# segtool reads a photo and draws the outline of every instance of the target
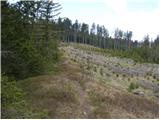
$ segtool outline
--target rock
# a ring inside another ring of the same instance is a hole
[[[83,114],[86,116],[87,114],[84,110]]]
[[[144,96],[144,92],[142,91],[134,91],[133,94],[141,96]]]

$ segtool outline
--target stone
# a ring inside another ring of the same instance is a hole
[[[144,96],[144,92],[142,91],[134,91],[133,94],[141,96]]]

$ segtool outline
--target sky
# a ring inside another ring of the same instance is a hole
[[[76,19],[81,23],[86,23],[90,25],[91,26],[93,22],[100,25],[104,25],[109,31],[110,35],[113,35],[115,29],[118,28],[124,31],[128,30],[133,31],[133,40],[136,40],[141,41],[144,37],[145,35],[149,34],[150,38],[154,38],[159,34],[160,30],[159,31],[160,25],[160,0],[55,0],[55,1],[60,3],[61,4],[63,8],[61,11],[60,17],[67,17],[71,19],[73,23],[74,23]]]
[[[132,39],[140,41],[143,40],[144,36],[148,34],[149,35],[151,39],[155,39],[158,34],[159,34],[160,30],[160,0],[54,0],[55,2],[59,2],[62,6],[63,7],[59,16],[60,17],[67,17],[72,20],[73,24],[74,23],[76,19],[81,23],[87,23],[91,28],[91,26],[93,22],[100,25],[104,25],[108,30],[110,35],[113,36],[114,32],[115,29],[118,28],[124,31],[125,31],[129,30],[133,32],[133,36]],[[16,0],[8,0],[11,1],[18,1]]]

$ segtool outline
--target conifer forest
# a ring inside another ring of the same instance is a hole
[[[65,11],[62,4],[53,0],[41,0],[39,1],[18,1],[14,3],[7,1],[1,1],[1,86],[1,118],[4,119],[74,119],[126,119],[155,119],[159,119],[159,34],[154,38],[148,34],[144,35],[143,40],[137,40],[133,39],[134,31],[129,30],[125,31],[118,27],[111,33],[109,29],[104,25],[95,22],[91,25],[89,25],[87,20],[85,23],[78,19],[74,21],[68,17],[61,17],[62,12]]]

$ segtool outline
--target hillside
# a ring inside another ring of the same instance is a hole
[[[18,81],[19,86],[26,92],[26,98],[29,103],[34,109],[39,110],[45,111],[46,115],[45,118],[158,118],[159,111],[158,105],[159,107],[158,99],[159,91],[158,64],[141,63],[135,63],[132,59],[113,57],[111,55],[102,53],[100,48],[97,48],[86,45],[76,44],[71,43],[67,44],[62,43],[59,48],[62,54],[60,60],[56,66],[58,71],[51,73],[47,75],[43,75],[35,77],[28,78],[22,81]]]
[[[142,19],[136,19],[136,21],[132,18],[137,18],[137,12],[142,10],[130,11],[129,8],[128,0],[117,5],[117,1],[112,3],[104,1],[95,0],[95,2],[89,1],[85,2],[72,0],[71,2],[63,1],[42,0],[38,1],[1,1],[1,64],[1,119],[19,119],[68,118],[155,118],[159,118],[159,35],[156,28],[158,26],[149,27],[151,20],[158,20],[156,14],[151,15],[152,12],[148,11],[141,15]],[[122,14],[123,10],[117,10],[121,7],[124,8],[128,9],[128,14]],[[142,5],[146,3],[137,2],[135,5]],[[144,19],[149,16],[153,19]],[[146,6],[141,6],[141,10]],[[150,14],[145,16],[147,12]],[[156,12],[152,10],[154,14]]]

